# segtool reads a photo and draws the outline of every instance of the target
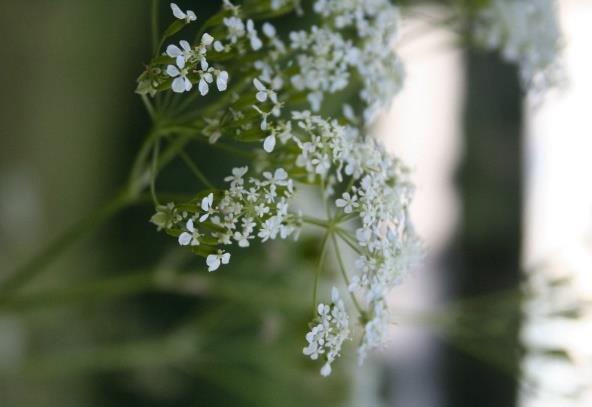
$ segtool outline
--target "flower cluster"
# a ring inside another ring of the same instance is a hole
[[[181,40],[178,45],[172,44],[168,45],[164,54],[153,63],[139,79],[137,93],[155,95],[159,91],[170,87],[174,93],[182,93],[191,91],[194,85],[198,83],[198,90],[202,96],[208,94],[210,85],[215,81],[217,89],[221,92],[227,90],[229,75],[227,71],[210,65],[207,59],[208,52],[214,43],[214,37],[205,32],[198,43],[193,45],[185,40]],[[190,10],[183,12],[175,3],[171,3],[171,10],[181,24],[189,24],[197,20],[196,14]],[[172,24],[171,35],[179,29],[178,25]]]
[[[487,6],[479,12],[475,25],[475,36],[477,41],[488,49],[499,49],[506,61],[519,64],[521,81],[524,88],[530,90],[533,94],[541,93],[555,84],[560,78],[560,69],[557,63],[561,45],[561,37],[556,10],[555,0],[491,0]]]
[[[224,179],[230,186],[219,199],[214,199],[214,193],[210,193],[197,202],[184,205],[178,207],[171,203],[157,208],[157,213],[150,219],[157,227],[177,236],[179,245],[192,247],[197,254],[207,255],[206,262],[209,271],[215,271],[223,264],[228,264],[231,255],[218,247],[236,244],[241,248],[249,247],[251,241],[258,238],[262,243],[279,237],[283,239],[296,234],[300,221],[298,216],[289,212],[288,203],[294,192],[293,181],[289,179],[286,171],[280,168],[272,172],[263,172],[263,178],[244,178],[248,171],[247,166],[232,169],[232,174]]]
[[[349,338],[350,333],[349,326],[349,317],[343,301],[340,297],[337,288],[333,287],[331,294],[331,304],[327,305],[322,303],[317,306],[317,316],[310,331],[306,335],[306,340],[308,344],[303,350],[304,355],[308,356],[315,361],[320,357],[324,358],[325,362],[320,371],[322,376],[326,376],[330,375],[332,370],[331,365],[334,360],[339,356],[344,341]]]
[[[249,157],[252,172],[245,166],[232,169],[223,189],[202,191],[190,203],[159,205],[152,221],[157,227],[176,237],[179,244],[206,258],[207,270],[213,271],[230,262],[230,245],[246,248],[253,242],[296,237],[302,225],[308,223],[327,228],[326,233],[346,244],[356,256],[355,270],[343,270],[343,284],[358,315],[359,329],[358,356],[361,363],[370,351],[384,342],[389,316],[386,298],[391,289],[402,281],[422,255],[423,250],[410,221],[408,211],[413,192],[406,167],[388,154],[370,129],[378,113],[387,107],[402,85],[404,74],[400,61],[393,50],[399,29],[399,10],[387,0],[314,0],[313,10],[318,20],[316,25],[283,33],[269,22],[260,20],[262,15],[277,15],[297,6],[297,0],[277,0],[245,3],[241,7],[224,0],[222,10],[206,22],[208,31],[193,45],[186,41],[168,45],[165,52],[155,58],[140,79],[139,92],[150,95],[160,92],[186,93],[196,84],[200,93],[205,96],[214,80],[219,91],[230,90],[216,96],[215,108],[205,114],[199,109],[179,116],[188,119],[180,128],[197,138],[203,137],[222,148]],[[523,81],[531,86],[546,76],[557,51],[557,28],[550,0],[493,0],[480,14],[476,25],[477,37],[490,47],[501,47],[507,59],[520,63]],[[326,377],[350,332],[348,308],[333,288],[330,305],[318,304],[303,353],[314,359],[325,358],[321,373]],[[301,185],[320,186],[326,205],[324,216],[301,216],[294,196]],[[327,115],[326,96],[341,92],[353,95],[352,105],[342,104],[342,114]],[[165,40],[180,27],[196,20],[195,13],[171,5],[176,20],[165,33]],[[232,68],[233,82],[228,83],[229,75],[218,63]]]
[[[359,96],[365,104],[364,117],[367,122],[371,122],[381,110],[389,105],[393,97],[401,88],[404,75],[402,65],[393,50],[398,33],[399,23],[399,10],[387,0],[317,0],[314,4],[314,11],[324,17],[325,24],[319,27],[314,26],[308,31],[294,31],[290,35],[292,49],[301,51],[297,57],[298,73],[291,77],[291,82],[296,89],[308,91],[307,96],[313,111],[319,111],[324,95],[344,89],[350,84],[352,75],[356,74],[361,78],[362,86]],[[352,29],[355,35],[351,35]]]
[[[306,169],[309,181],[319,177],[326,180],[333,179],[340,185],[348,177],[350,186],[335,201],[335,207],[343,211],[350,218],[359,222],[352,239],[358,248],[357,271],[349,286],[349,290],[362,296],[368,308],[364,334],[359,348],[360,362],[364,359],[367,351],[379,345],[388,324],[386,308],[386,296],[392,288],[401,282],[422,254],[422,248],[409,221],[408,207],[411,202],[413,189],[407,178],[406,170],[399,162],[388,155],[380,143],[371,136],[363,137],[356,128],[340,124],[335,120],[329,121],[306,112],[293,112],[294,128],[298,130],[291,140],[300,148],[294,160],[297,166]]]

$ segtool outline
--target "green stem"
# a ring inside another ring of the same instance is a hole
[[[345,268],[339,247],[337,239],[335,234],[331,234],[331,236],[335,250],[335,252],[338,262],[342,276],[346,284],[347,290],[350,296],[355,307],[359,313],[363,315],[364,313],[355,296],[349,289],[350,281]]]
[[[35,276],[46,267],[58,258],[58,257],[65,249],[69,247],[81,237],[98,227],[117,214],[132,203],[133,199],[124,191],[110,201],[97,211],[86,217],[64,233],[39,253],[31,258],[29,261],[19,267],[10,275],[0,283],[0,295],[4,296],[9,291],[18,289]]]
[[[150,191],[153,202],[155,206],[159,206],[160,204],[157,197],[156,190],[156,180],[158,169],[158,161],[160,141],[157,139],[154,145],[152,163],[151,170]]]
[[[146,109],[149,114],[149,115],[153,122],[155,121],[156,115],[154,108],[152,105],[152,104],[148,98],[147,95],[141,95],[141,98]]]
[[[360,255],[364,254],[363,253],[359,246],[353,241],[353,237],[349,236],[347,232],[340,228],[335,228],[335,231],[350,248],[355,252]]]
[[[321,227],[325,229],[329,229],[330,225],[328,221],[308,216],[303,216],[302,218],[303,222],[312,225]]]
[[[159,0],[152,0],[151,15],[151,32],[152,42],[153,54],[157,56],[159,44]]]
[[[209,189],[215,189],[211,182],[207,178],[203,173],[195,164],[187,154],[182,150],[179,153],[179,155],[196,178],[205,186]]]
[[[327,231],[324,236],[322,241],[321,248],[321,252],[314,279],[313,294],[313,307],[312,311],[313,315],[313,320],[316,316],[317,312],[317,298],[318,288],[320,277],[321,272],[323,267],[326,255],[327,247],[327,241],[331,232]]]

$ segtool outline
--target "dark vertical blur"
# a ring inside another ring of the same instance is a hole
[[[463,161],[458,176],[461,210],[459,232],[449,252],[450,263],[447,269],[450,299],[481,297],[507,289],[516,289],[520,276],[521,208],[521,148],[522,98],[515,68],[501,62],[498,55],[468,52],[466,57],[467,87],[465,121],[465,148]],[[461,308],[459,318],[469,320],[474,313],[483,312],[466,325],[472,328],[464,332],[452,332],[452,340],[445,345],[444,390],[448,406],[508,407],[515,405],[519,356],[517,341],[518,321],[516,317],[519,313],[517,300],[503,303],[493,300],[479,311],[469,304]]]

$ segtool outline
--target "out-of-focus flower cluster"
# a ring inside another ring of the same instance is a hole
[[[560,66],[558,62],[562,42],[557,13],[556,0],[491,0],[488,5],[479,12],[474,25],[474,31],[476,39],[480,44],[489,49],[498,49],[506,61],[518,64],[520,72],[520,77],[523,87],[534,95],[539,95],[562,79]]]

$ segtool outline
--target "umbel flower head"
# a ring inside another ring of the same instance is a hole
[[[186,39],[174,43],[169,39],[194,20],[195,14],[171,5],[175,21],[164,31],[162,45],[138,81],[138,92],[146,99],[167,93],[168,109],[163,111],[166,140],[174,150],[192,142],[211,144],[246,161],[227,170],[223,185],[214,185],[186,153],[182,158],[204,188],[188,201],[158,204],[151,223],[175,238],[178,245],[204,258],[204,265],[210,273],[231,265],[233,249],[248,249],[252,244],[297,237],[304,226],[324,228],[323,260],[329,243],[333,243],[333,254],[337,257],[341,278],[331,292],[331,302],[316,302],[318,280],[310,281],[315,308],[303,353],[314,360],[322,359],[321,375],[328,376],[345,340],[351,337],[358,346],[358,361],[363,362],[369,352],[383,344],[390,319],[386,298],[393,287],[401,283],[422,257],[423,249],[408,215],[414,189],[405,166],[387,152],[372,130],[377,117],[390,103],[401,87],[405,76],[395,49],[399,28],[399,9],[388,0],[314,0],[315,25],[303,25],[287,33],[277,30],[270,21],[256,20],[263,15],[271,17],[294,11],[303,12],[294,0],[247,2],[241,7],[224,0],[220,11],[210,18],[193,42]],[[527,36],[505,32],[489,35],[488,42],[499,47],[521,44],[507,56],[525,64],[525,78],[552,58],[540,51],[538,41]],[[304,213],[295,197],[302,186],[318,188],[324,204],[322,213]],[[481,35],[500,29],[488,10],[484,10],[477,23],[483,24]],[[328,114],[328,96],[353,97],[353,104],[345,104]],[[340,244],[345,245],[355,260],[351,266],[343,261]],[[507,0],[491,0],[490,10],[506,7]],[[158,145],[156,141],[154,168],[158,168]],[[153,173],[150,186],[156,196]],[[338,293],[346,293],[345,301]]]

